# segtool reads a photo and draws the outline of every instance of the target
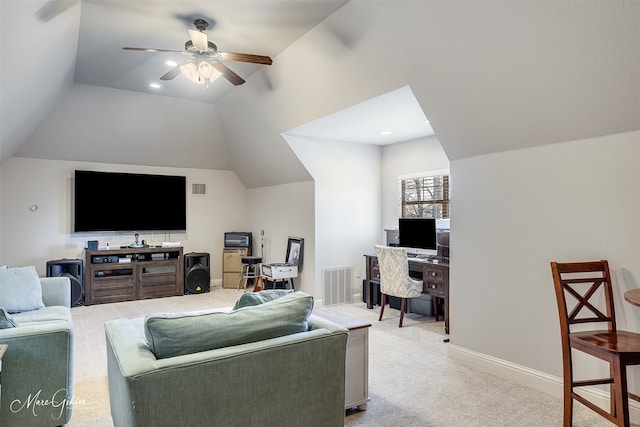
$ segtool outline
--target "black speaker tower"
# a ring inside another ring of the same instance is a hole
[[[184,255],[184,288],[185,294],[198,294],[208,292],[210,291],[210,257],[209,253],[200,253],[192,252]]]
[[[63,259],[59,260],[51,260],[46,263],[46,277],[69,277],[71,284],[71,306],[77,306],[82,305],[84,293],[83,290],[83,261],[80,259]]]

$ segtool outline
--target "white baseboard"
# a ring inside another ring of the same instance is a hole
[[[563,382],[562,378],[491,356],[473,351],[453,344],[448,344],[448,357],[469,366],[475,367],[514,382],[563,399]],[[609,408],[609,394],[594,387],[580,387],[581,395],[606,410]],[[629,404],[631,422],[636,423],[640,422],[640,404],[631,400]]]
[[[353,302],[365,302],[364,299],[364,294],[363,296],[362,292],[355,292],[353,296]]]

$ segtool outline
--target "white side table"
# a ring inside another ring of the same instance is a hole
[[[345,377],[345,409],[356,407],[360,410],[366,410],[369,398],[368,393],[368,331],[372,324],[325,307],[318,307],[313,309],[313,314],[333,322],[348,329],[349,333],[347,341]]]

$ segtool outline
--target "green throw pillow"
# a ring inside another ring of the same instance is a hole
[[[233,307],[233,310],[235,310],[243,307],[259,305],[282,297],[295,291],[292,289],[289,290],[285,289],[270,289],[257,292],[246,293],[242,294]]]
[[[313,308],[313,297],[303,292],[294,292],[277,299],[258,305],[245,307],[229,312],[219,312],[169,313],[148,315],[145,319],[144,328],[148,344],[151,350],[158,359],[177,356],[264,340],[307,331],[308,327],[307,320]]]
[[[2,307],[0,307],[0,329],[2,329],[13,328],[17,326],[15,322],[6,310]]]
[[[10,313],[29,311],[36,310],[44,307],[42,299],[42,289],[40,281],[34,266],[27,266],[25,267],[0,268],[0,304]]]

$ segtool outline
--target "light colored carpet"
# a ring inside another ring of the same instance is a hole
[[[515,384],[479,370],[466,367],[447,357],[443,322],[436,322],[431,318],[410,314],[406,314],[403,328],[398,328],[399,311],[387,307],[383,321],[377,321],[379,307],[369,311],[364,303],[335,306],[330,308],[370,322],[369,394],[370,402],[366,411],[349,410],[345,419],[345,426],[404,426],[453,426],[562,426],[562,401],[558,398]],[[232,306],[242,292],[228,289],[216,289],[204,294],[71,308],[75,329],[74,390],[74,411],[69,427],[113,427],[110,414],[106,371],[106,348],[103,325],[105,321],[118,318],[133,318],[156,312],[185,311]],[[612,425],[576,403],[574,426],[595,427]]]

